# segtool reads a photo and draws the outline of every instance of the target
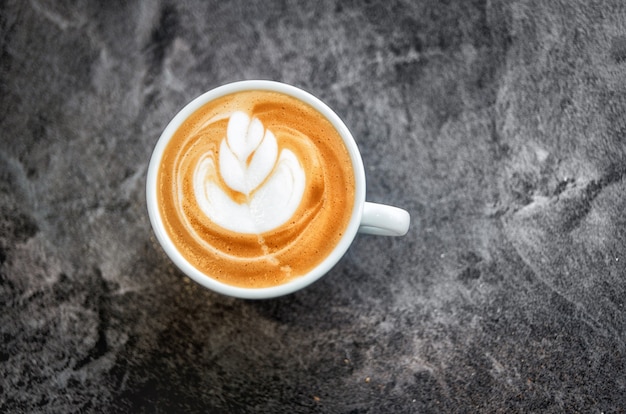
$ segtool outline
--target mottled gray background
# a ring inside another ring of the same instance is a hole
[[[44,413],[101,412],[329,413],[440,412],[624,412],[626,405],[626,3],[622,1],[439,0],[401,1],[161,2],[0,0],[0,411]],[[343,117],[358,141],[366,166],[369,200],[402,206],[412,213],[413,223],[406,238],[358,237],[343,260],[324,279],[296,294],[269,301],[235,300],[202,289],[176,270],[156,244],[147,217],[144,195],[146,167],[153,147],[163,127],[184,104],[206,90],[231,80],[269,78],[300,86],[328,102]]]

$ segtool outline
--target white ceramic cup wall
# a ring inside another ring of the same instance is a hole
[[[338,262],[348,249],[357,233],[363,233],[388,236],[401,236],[407,233],[410,222],[408,211],[392,206],[365,201],[366,185],[364,168],[360,152],[354,139],[348,128],[336,114],[323,102],[309,93],[293,86],[278,82],[262,80],[250,80],[226,84],[203,94],[192,101],[181,110],[166,127],[158,141],[153,152],[148,169],[146,190],[147,206],[151,224],[158,240],[165,252],[178,268],[197,283],[216,292],[235,297],[250,299],[260,299],[276,297],[292,293],[309,285],[324,275]],[[158,171],[164,150],[174,133],[188,117],[206,103],[225,95],[246,90],[270,90],[290,95],[314,107],[328,119],[340,134],[350,154],[355,181],[355,201],[351,219],[343,236],[333,250],[324,260],[308,273],[282,285],[262,288],[250,288],[238,287],[222,283],[192,266],[178,251],[165,230],[158,205],[156,188]]]

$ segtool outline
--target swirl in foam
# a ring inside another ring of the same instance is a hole
[[[220,186],[217,174],[215,156],[211,151],[202,157],[195,170],[193,180],[196,199],[202,211],[216,224],[226,229],[241,233],[260,234],[274,229],[285,223],[295,212],[302,200],[305,184],[305,173],[295,154],[288,149],[283,149],[279,156],[276,138],[270,130],[266,130],[258,118],[251,118],[243,112],[237,111],[230,116],[227,129],[227,135],[220,144],[219,157],[219,175],[230,189],[243,195],[244,202],[240,203],[229,196]]]
[[[157,195],[165,229],[178,250],[192,265],[208,276],[229,284],[248,287],[274,286],[306,273],[320,263],[334,248],[348,224],[354,203],[354,178],[349,154],[340,135],[326,118],[310,106],[290,96],[271,91],[244,91],[221,97],[204,105],[190,116],[173,135],[162,156],[157,181]]]

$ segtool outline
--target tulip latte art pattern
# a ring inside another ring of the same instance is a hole
[[[354,178],[349,154],[340,135],[329,121],[312,107],[290,96],[271,91],[244,91],[221,97],[204,105],[185,120],[172,137],[163,154],[157,180],[157,197],[165,229],[179,252],[195,267],[207,276],[228,284],[247,287],[264,287],[282,284],[308,272],[326,258],[338,242],[349,223],[354,203]]]
[[[302,199],[305,185],[305,173],[295,154],[288,149],[283,149],[279,156],[276,138],[271,131],[265,130],[260,120],[256,118],[250,119],[244,112],[234,112],[228,121],[227,134],[220,144],[218,172],[214,154],[208,152],[199,162],[194,174],[194,189],[196,198],[201,209],[212,221],[226,229],[242,233],[260,234],[276,228],[285,223],[294,214]],[[220,188],[218,173],[229,188],[242,194],[246,199],[242,204],[235,200]]]

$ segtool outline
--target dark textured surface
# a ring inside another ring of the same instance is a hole
[[[77,2],[33,0],[0,2],[0,412],[286,412],[372,413],[391,412],[624,412],[626,405],[626,4],[621,1],[469,1],[163,2]],[[401,238],[359,236],[344,259],[323,279],[304,291],[280,299],[254,302],[226,298],[201,289],[175,269],[156,244],[148,223],[144,198],[145,173],[151,150],[164,126],[181,106],[202,92],[231,80],[269,78],[301,86],[329,103],[345,119],[361,146],[368,179],[368,199],[403,206],[414,216],[408,236]]]

